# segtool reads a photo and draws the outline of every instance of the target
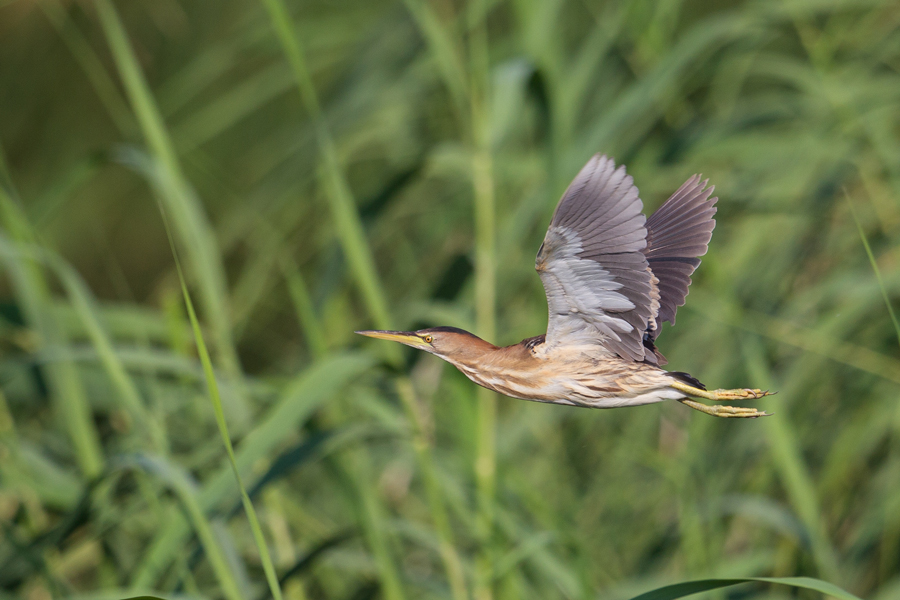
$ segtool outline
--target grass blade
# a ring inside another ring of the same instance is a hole
[[[72,23],[67,23],[67,14],[58,0],[42,0],[37,4],[68,48],[71,54],[81,68],[110,117],[122,135],[134,131],[134,124],[125,102],[115,84],[107,72],[101,60],[77,27]]]
[[[319,362],[299,375],[293,382],[287,384],[273,407],[260,419],[260,423],[243,438],[236,455],[239,471],[246,474],[256,462],[272,453],[280,443],[292,436],[323,403],[349,382],[371,368],[374,361],[370,357],[359,354],[340,354]],[[151,587],[190,533],[187,523],[178,516],[167,521],[147,551],[132,580],[133,589],[147,589]],[[236,485],[230,464],[223,464],[205,483],[198,499],[206,512],[218,509],[233,496]]]
[[[186,283],[173,238],[162,206],[162,214],[176,266],[181,287],[193,332],[199,357],[202,363],[208,391],[214,409],[216,420],[231,466],[260,556],[261,562],[274,600],[281,600],[282,596],[278,579],[256,512],[244,486],[236,460],[223,410],[212,362],[205,344],[202,333]]]
[[[223,266],[220,260],[215,236],[196,196],[184,176],[174,147],[118,14],[110,0],[94,0],[104,32],[124,86],[149,148],[156,161],[160,172],[156,174],[161,188],[159,196],[171,216],[181,243],[186,252],[191,275],[197,280],[206,317],[211,325],[217,356],[226,372],[233,377],[240,378],[240,367],[232,339],[228,317],[226,280]]]
[[[146,409],[135,384],[125,368],[98,316],[94,300],[89,290],[75,270],[57,256],[40,248],[17,249],[0,236],[0,252],[7,260],[28,259],[46,264],[55,272],[84,327],[112,383],[119,393],[119,397],[125,409],[137,423],[139,428],[146,431],[156,451],[166,455],[168,447],[165,432]]]
[[[738,585],[743,583],[762,582],[813,590],[840,600],[860,600],[858,597],[831,583],[814,578],[802,577],[782,577],[778,578],[760,577],[752,577],[748,578],[722,579],[708,579],[685,582],[658,588],[635,597],[631,600],[673,600],[705,591]]]
[[[774,462],[794,509],[804,524],[810,537],[812,553],[819,575],[838,579],[840,575],[839,560],[828,536],[826,524],[822,517],[821,504],[813,476],[793,433],[795,428],[788,419],[787,411],[781,408],[765,419],[765,429]],[[765,389],[774,389],[771,373],[765,360],[762,345],[757,337],[746,335],[742,345],[750,378]],[[787,396],[791,390],[780,390]]]
[[[67,341],[51,308],[51,295],[49,285],[41,269],[35,263],[27,264],[19,258],[18,254],[4,252],[6,267],[20,307],[29,326],[37,332],[41,340],[41,348],[62,351],[59,357],[41,364],[41,371],[45,374],[56,411],[61,416],[74,449],[75,458],[82,472],[88,479],[92,479],[102,472],[104,461],[100,437],[93,420],[92,411],[78,369],[68,355]],[[9,244],[33,244],[34,236],[30,226],[20,208],[4,187],[0,184],[0,223],[5,231],[11,233],[12,239]],[[5,237],[0,232],[0,240]]]
[[[324,118],[315,89],[311,80],[302,49],[295,37],[291,17],[282,0],[263,0],[273,26],[293,72],[297,86],[305,107],[314,121],[322,159],[322,177],[327,193],[332,215],[336,223],[342,245],[366,303],[378,327],[386,330],[390,321],[386,298],[377,275],[373,257],[368,246],[353,196],[339,163],[337,150]]]
[[[900,323],[894,311],[880,270],[861,223],[847,191],[844,188],[844,195],[849,207],[871,266],[874,272],[876,279],[896,333],[899,345],[900,343]]]
[[[476,323],[479,335],[489,340],[496,340],[496,202],[490,136],[491,125],[488,110],[490,103],[490,70],[488,48],[486,3],[475,3],[471,13],[476,21],[469,36],[471,136],[472,140],[472,183],[475,237],[475,301]],[[497,393],[478,387],[476,454],[474,468],[478,494],[479,519],[478,523],[481,551],[475,595],[479,600],[492,598],[494,581],[493,570],[496,562],[493,549],[494,514],[496,498]]]
[[[320,359],[327,355],[326,337],[318,320],[311,295],[298,266],[289,256],[283,256],[278,262],[283,277],[287,285],[291,300],[311,353],[315,358]]]
[[[185,472],[171,464],[144,456],[124,461],[125,465],[131,464],[156,475],[165,481],[181,502],[187,514],[221,587],[223,595],[229,600],[245,600],[237,581],[233,575],[227,559],[219,545],[210,522],[205,515],[199,502],[196,487]]]

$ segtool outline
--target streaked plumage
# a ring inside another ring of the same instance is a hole
[[[570,184],[556,208],[535,264],[546,291],[549,313],[547,333],[501,349],[463,330],[443,326],[414,332],[362,331],[363,335],[396,341],[428,351],[451,363],[477,384],[511,397],[552,403],[599,408],[641,405],[673,398],[711,415],[733,417],[754,417],[766,414],[749,408],[711,407],[686,399],[692,396],[716,400],[759,398],[769,393],[751,389],[707,391],[701,383],[687,374],[666,372],[659,367],[667,362],[655,345],[663,321],[675,322],[676,309],[684,304],[693,272],[706,252],[715,225],[713,189],[696,174],[686,182],[647,220],[642,213],[643,206],[631,177],[606,156],[595,155]]]

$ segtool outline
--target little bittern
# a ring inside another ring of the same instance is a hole
[[[697,379],[683,372],[668,372],[659,367],[667,362],[655,345],[663,321],[675,322],[676,308],[684,304],[692,274],[707,251],[714,225],[716,197],[710,198],[714,188],[694,174],[648,220],[642,213],[642,202],[630,176],[605,155],[595,155],[574,179],[559,202],[536,259],[536,268],[543,282],[549,307],[548,333],[502,348],[454,327],[437,327],[410,332],[388,331],[359,331],[364,336],[396,341],[434,354],[454,365],[474,383],[511,397],[550,403],[597,408],[633,406],[673,399],[707,414],[722,417],[759,417],[768,414],[752,408],[704,405],[689,398],[723,401],[762,398],[770,393],[756,389],[707,390]]]

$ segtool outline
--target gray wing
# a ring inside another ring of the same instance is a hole
[[[612,159],[596,154],[576,177],[560,200],[536,260],[536,268],[541,277],[548,301],[549,319],[546,340],[547,345],[599,345],[623,358],[639,361],[647,359],[655,362],[653,352],[645,352],[642,339],[651,316],[651,284],[651,274],[644,254],[647,232],[638,191],[623,167],[616,168]]]
[[[658,279],[659,301],[659,310],[648,334],[652,340],[657,337],[661,323],[666,320],[674,324],[677,307],[684,305],[691,281],[691,275],[701,262],[699,257],[706,254],[715,224],[714,216],[717,210],[714,205],[718,198],[711,197],[715,187],[707,188],[708,180],[700,181],[700,175],[695,175],[677,190],[646,222],[647,244],[643,251],[653,274]]]

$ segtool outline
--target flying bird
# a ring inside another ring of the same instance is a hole
[[[368,337],[395,341],[434,354],[455,366],[474,383],[510,397],[548,403],[595,408],[633,407],[672,399],[712,416],[738,418],[768,416],[755,408],[702,404],[690,398],[723,401],[757,399],[771,394],[758,389],[708,390],[699,380],[684,372],[669,372],[661,368],[667,361],[655,345],[663,321],[675,324],[676,309],[684,304],[693,273],[707,249],[715,224],[715,190],[697,174],[690,178],[648,219],[642,213],[643,205],[631,176],[606,155],[594,155],[567,188],[556,209],[534,264],[545,289],[549,311],[547,333],[501,348],[456,327],[436,327],[414,331],[357,331]]]

